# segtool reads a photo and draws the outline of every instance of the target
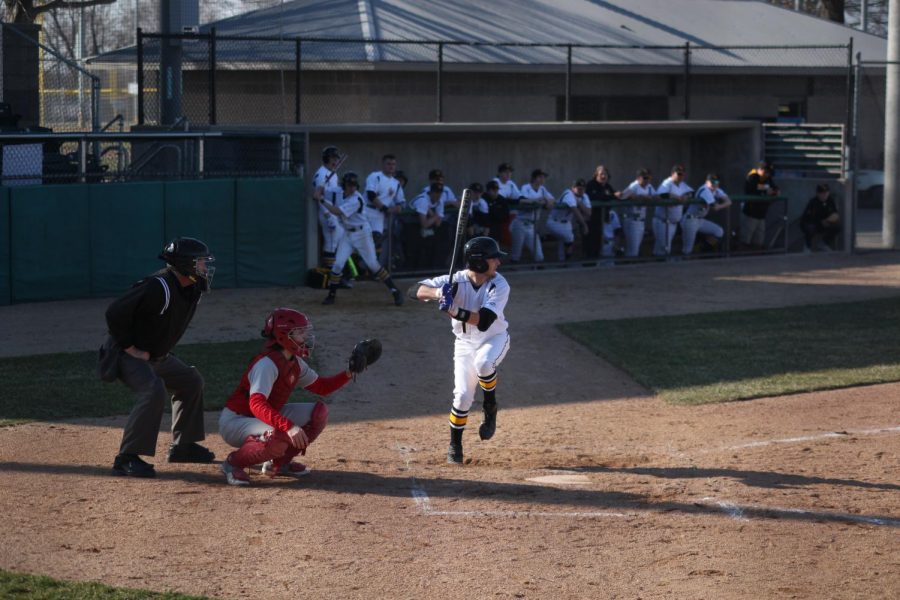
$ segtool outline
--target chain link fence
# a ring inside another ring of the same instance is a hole
[[[854,211],[855,247],[863,249],[882,248],[882,227],[885,159],[884,146],[887,62],[857,61],[855,103],[853,114],[853,184],[855,195]]]

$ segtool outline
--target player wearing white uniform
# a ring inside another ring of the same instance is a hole
[[[339,243],[334,264],[329,275],[329,292],[322,304],[329,305],[335,303],[337,290],[340,283],[341,273],[348,258],[354,250],[358,252],[375,279],[384,283],[392,293],[395,305],[399,306],[403,304],[403,294],[395,287],[389,272],[377,261],[370,223],[364,212],[365,202],[358,190],[359,183],[356,173],[348,172],[342,177],[342,190],[340,195],[336,196],[335,204],[326,204],[327,209],[333,214],[341,219],[346,234]]]
[[[334,197],[340,193],[341,186],[337,173],[337,168],[344,161],[337,147],[329,146],[324,149],[322,153],[323,166],[318,169],[313,177],[313,197],[318,206],[318,219],[323,238],[322,257],[322,269],[330,270],[334,264],[336,250],[344,232],[337,217],[328,210],[325,203],[333,203]]]
[[[384,242],[385,238],[385,228],[390,229],[394,215],[399,214],[405,202],[399,182],[394,177],[396,171],[397,161],[395,155],[387,154],[382,157],[382,170],[372,172],[367,176],[365,191],[367,201],[365,209],[365,214],[370,224],[376,252],[382,264],[388,267],[387,252],[387,246]]]
[[[467,231],[467,237],[471,237],[490,236],[490,227],[489,218],[490,210],[487,201],[483,196],[484,188],[481,183],[473,182],[468,187],[471,198],[471,203],[469,207],[469,217]]]
[[[458,201],[457,197],[451,188],[444,183],[444,175],[440,169],[434,169],[429,172],[429,184],[423,187],[421,193],[427,194],[434,184],[441,186],[441,194],[440,199],[444,212],[448,208],[454,208],[458,207]]]
[[[426,192],[419,194],[412,202],[412,209],[416,212],[420,228],[420,236],[417,241],[417,247],[413,249],[411,260],[413,268],[433,267],[436,263],[436,231],[441,225],[444,219],[444,205],[442,201],[442,186],[437,183],[432,183]]]
[[[656,257],[671,254],[671,242],[683,217],[684,203],[688,202],[693,196],[693,189],[685,183],[685,168],[681,165],[674,165],[671,174],[657,189],[657,193],[660,199],[675,201],[680,204],[669,206],[657,206],[654,211],[653,228],[655,239],[653,253]]]
[[[586,182],[580,178],[573,182],[572,186],[562,194],[555,204],[547,219],[547,230],[559,241],[558,248],[558,261],[565,261],[572,256],[574,245],[574,232],[572,224],[573,220],[578,222],[584,235],[587,235],[589,228],[579,208],[583,198],[587,197],[585,193]]]
[[[692,204],[688,207],[682,221],[683,253],[686,257],[692,252],[696,237],[698,233],[713,236],[720,241],[724,234],[723,228],[717,224],[704,218],[711,212],[715,212],[730,207],[732,202],[728,195],[719,186],[719,178],[715,173],[709,173],[705,183],[698,191],[695,197],[706,204]]]
[[[447,461],[458,465],[463,463],[462,438],[477,386],[482,389],[484,420],[479,429],[479,437],[485,441],[494,435],[496,427],[497,403],[495,395],[497,380],[497,369],[509,349],[510,341],[505,313],[510,291],[509,283],[497,271],[503,253],[494,239],[487,237],[476,237],[466,243],[464,250],[466,268],[453,274],[420,281],[415,289],[415,297],[421,300],[439,300],[439,308],[452,318],[452,330],[456,337],[454,349],[454,399],[450,414],[450,442]]]
[[[519,203],[522,198],[521,190],[511,178],[514,170],[510,163],[502,163],[498,166],[497,175],[493,180],[498,185],[498,194],[507,200],[509,207],[509,229],[512,249],[511,262],[518,262],[521,258],[523,244],[527,242],[535,262],[543,261],[542,248],[534,249],[534,226],[536,213],[532,209],[531,205],[520,207]],[[519,215],[523,215],[523,219],[519,220]]]
[[[536,234],[536,225],[540,216],[540,211],[542,207],[550,208],[556,200],[544,185],[548,174],[539,169],[534,169],[531,174],[530,184],[526,184],[520,189],[510,191],[514,196],[511,200],[511,207],[510,214],[514,215],[510,226],[511,230],[511,261],[518,262],[521,258],[523,247],[527,248],[531,254],[535,262],[544,262],[544,256],[540,236]],[[504,195],[502,183],[500,189],[500,195]],[[515,197],[519,199],[517,203]]]
[[[653,174],[647,169],[640,169],[637,173],[637,178],[621,194],[621,200],[634,199],[636,205],[632,207],[627,207],[623,209],[624,222],[623,226],[626,246],[625,251],[625,257],[637,257],[645,232],[645,224],[647,208],[637,203],[645,201],[652,201],[656,199],[656,191],[650,182]]]

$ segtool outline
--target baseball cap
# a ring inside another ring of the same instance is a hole
[[[648,177],[652,174],[650,170],[645,168],[642,168],[638,170],[636,174],[638,178]]]
[[[429,172],[428,177],[430,179],[443,178],[444,176],[442,170],[438,169],[433,169]]]
[[[499,190],[499,184],[498,182],[494,180],[489,180],[485,185],[485,189],[489,190],[491,189],[495,190]]]
[[[531,179],[541,176],[547,177],[548,175],[547,173],[538,168],[539,169],[534,169],[531,173]]]
[[[476,182],[469,184],[468,189],[474,192],[479,192],[479,193],[484,191],[483,185],[477,182]]]
[[[686,171],[685,167],[681,164],[677,164],[672,167],[672,172],[675,173],[680,173],[682,174],[686,172]]]
[[[576,179],[575,179],[572,185],[572,187],[586,187],[586,181],[582,178],[578,178]]]
[[[394,173],[394,178],[398,180],[402,180],[404,183],[408,183],[408,179],[403,170],[399,170]]]
[[[510,163],[506,162],[502,162],[498,167],[497,172],[499,173],[505,171],[514,171],[513,167]]]
[[[821,183],[816,186],[816,193],[824,192],[828,192],[831,190],[830,189],[829,185],[825,183]]]
[[[713,183],[718,184],[719,182],[719,178],[717,174],[715,173],[709,173],[706,178],[709,181]]]

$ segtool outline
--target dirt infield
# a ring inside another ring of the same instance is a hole
[[[457,468],[444,463],[451,387],[451,333],[433,305],[392,306],[383,286],[367,282],[340,296],[336,307],[320,307],[322,293],[306,289],[218,290],[204,300],[185,341],[238,340],[256,336],[266,311],[279,304],[308,311],[317,328],[321,371],[334,372],[361,334],[381,337],[386,355],[359,382],[332,396],[330,426],[307,454],[313,473],[301,481],[256,479],[249,489],[226,487],[216,466],[166,465],[157,457],[157,480],[120,479],[108,476],[124,417],[0,428],[1,509],[7,519],[0,568],[115,585],[233,598],[886,598],[900,591],[900,383],[700,407],[671,407],[558,332],[556,322],[728,310],[900,296],[900,255],[879,254],[862,256],[822,255],[510,274],[511,350],[499,373],[500,426],[493,441],[477,442],[477,426],[466,430],[467,465]],[[0,307],[0,354],[5,355],[92,349],[100,343],[106,300]],[[221,458],[228,450],[216,432],[216,414],[209,413],[208,444]],[[33,336],[37,319],[47,337]],[[160,453],[169,440],[160,435]]]

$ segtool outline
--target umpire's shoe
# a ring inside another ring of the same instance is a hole
[[[171,444],[168,451],[167,462],[172,463],[212,463],[215,457],[214,453],[194,442],[179,444]]]
[[[463,451],[461,443],[451,442],[449,446],[447,457],[447,462],[451,464],[463,464]]]
[[[155,471],[154,466],[142,460],[139,456],[132,454],[120,454],[115,457],[113,468],[113,472],[115,475],[145,478],[151,478],[155,477]]]

